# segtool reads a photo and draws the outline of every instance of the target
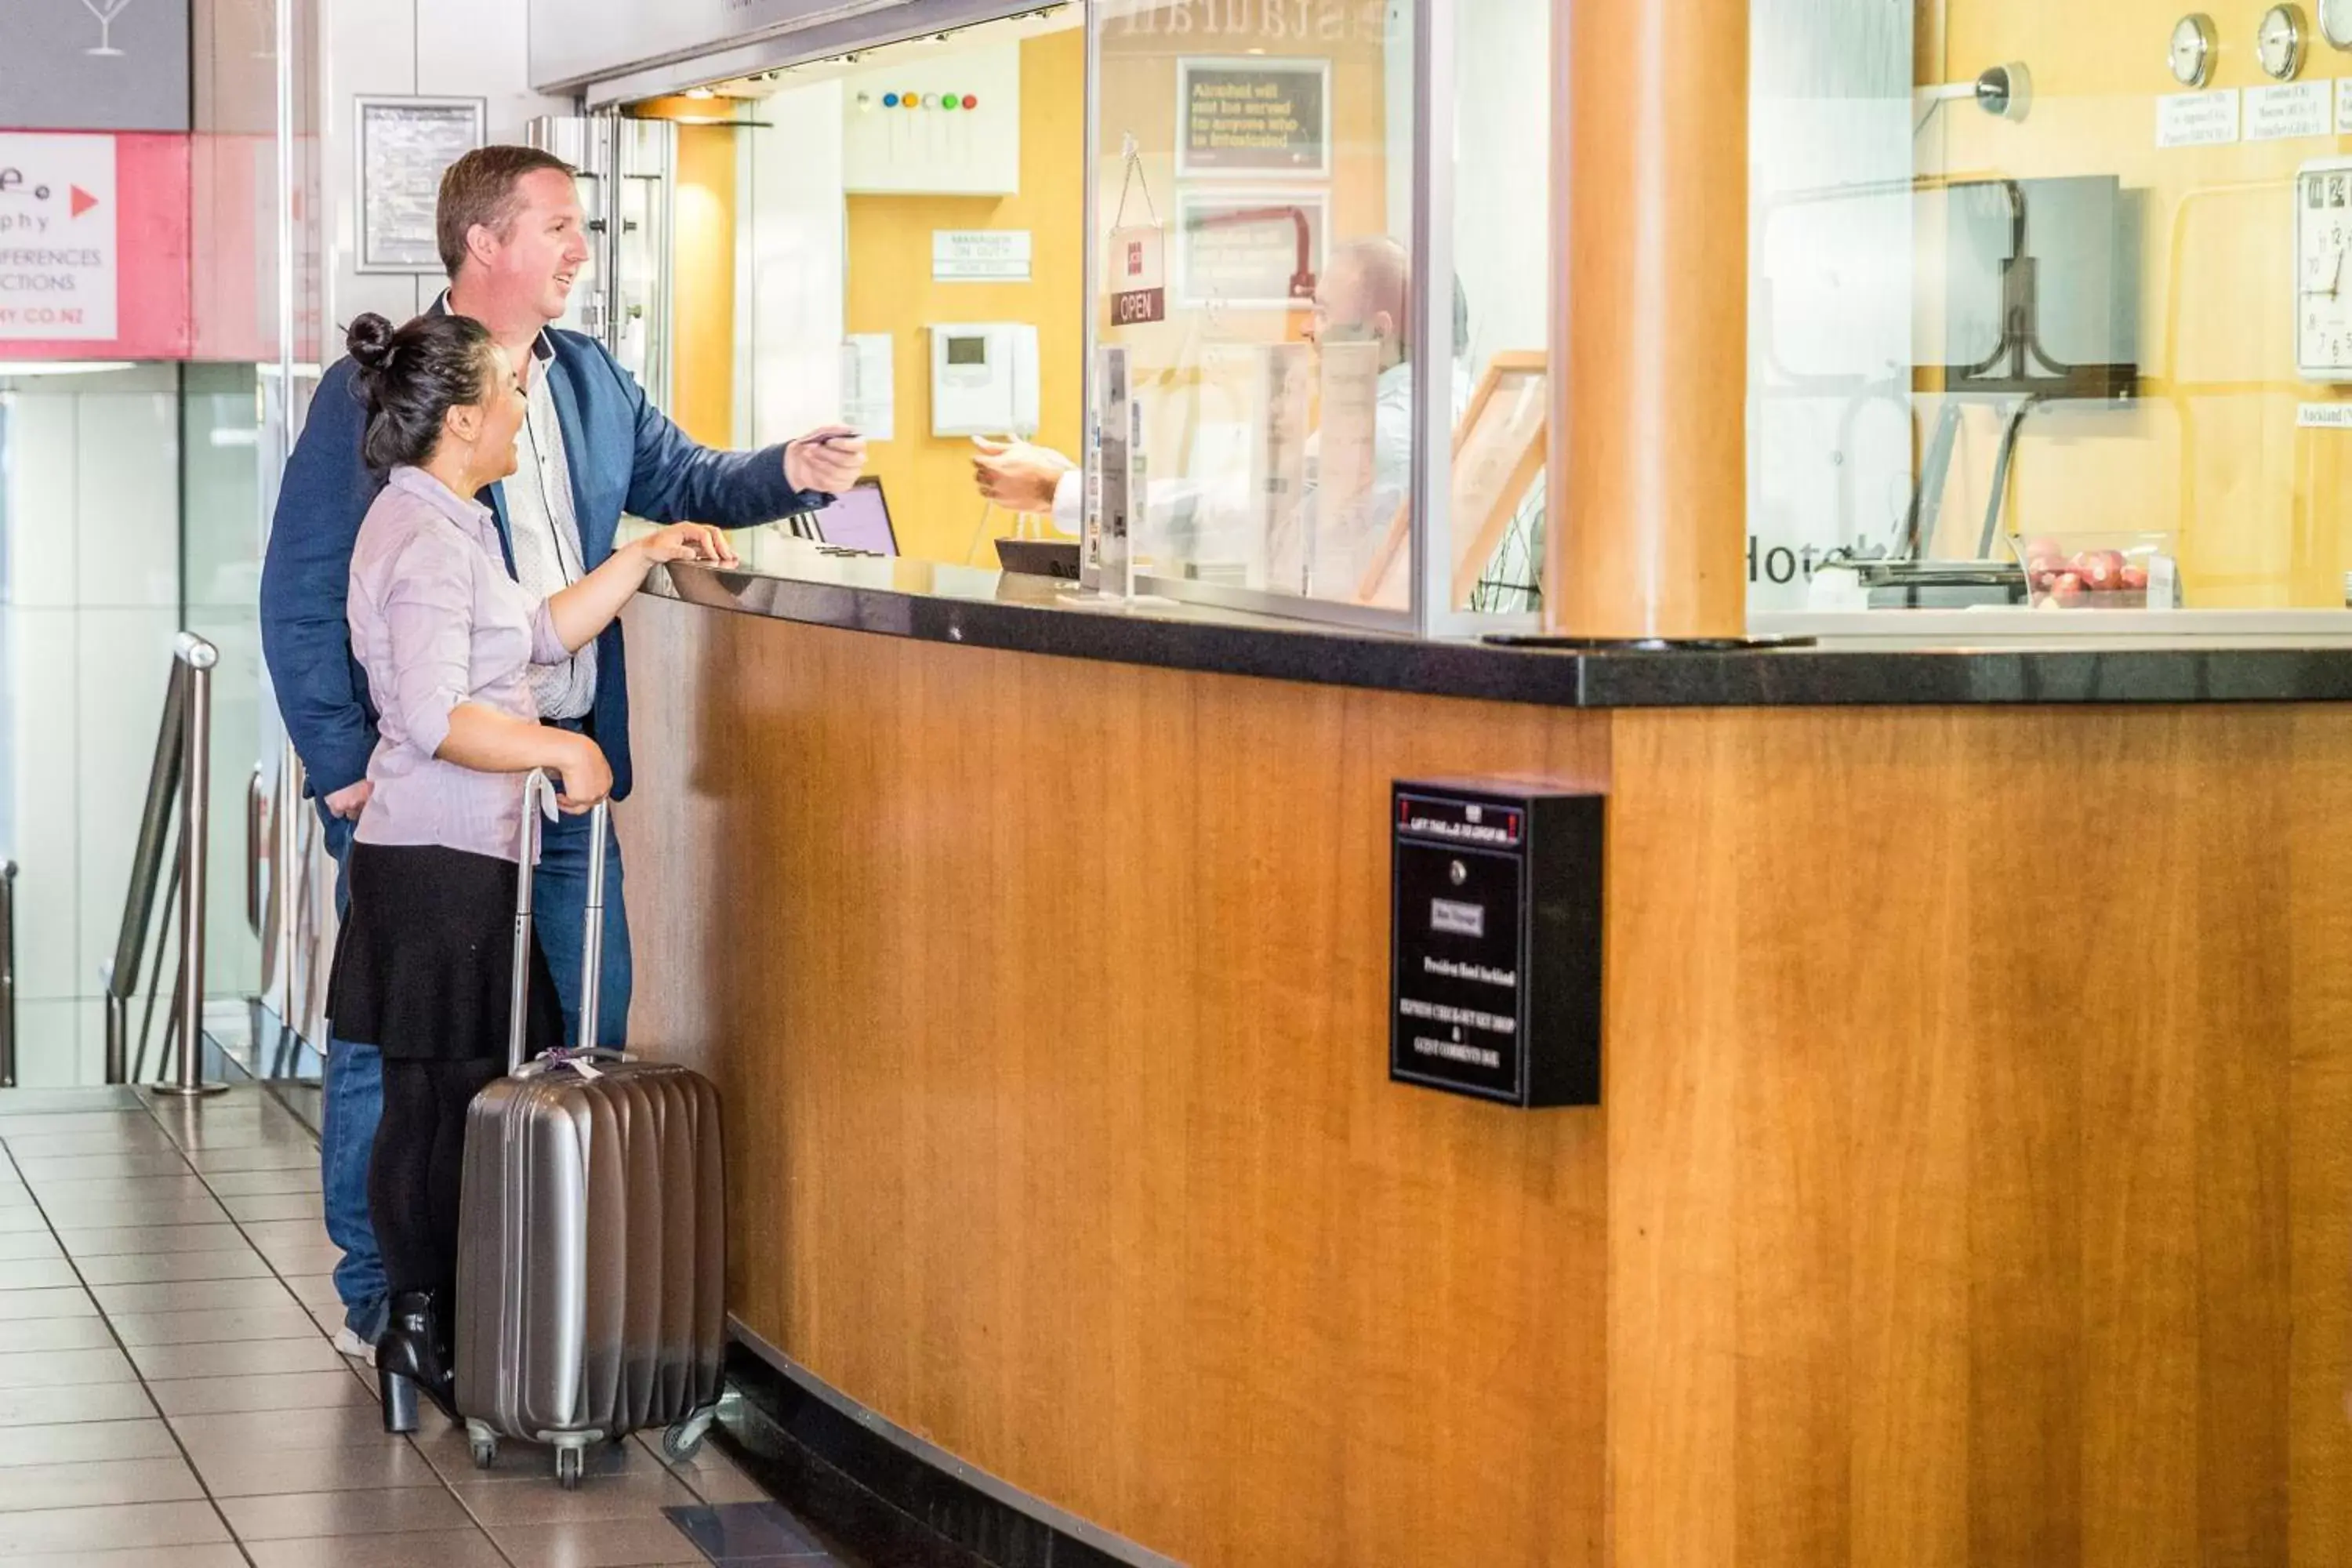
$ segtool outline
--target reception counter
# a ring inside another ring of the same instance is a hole
[[[1218,1565],[1546,1564],[1624,1568],[2244,1563],[2341,1568],[2352,1540],[2352,648],[2229,646],[1569,654],[1424,644],[1192,610],[1126,615],[1072,605],[1052,583],[883,563],[825,562],[760,575],[678,567],[627,612],[638,781],[621,819],[639,974],[634,1039],[714,1073],[729,1106],[731,1308],[744,1339],[999,1484],[1097,1528],[1106,1552]],[[1391,1083],[1387,1069],[1391,781],[1530,773],[1607,795],[1603,1090],[1599,1109],[1518,1111]]]

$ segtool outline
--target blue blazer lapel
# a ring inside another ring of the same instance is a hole
[[[578,400],[569,367],[558,357],[551,359],[544,368],[559,422],[574,508],[574,518],[581,531],[584,570],[594,571],[612,552],[617,518],[607,518],[592,506],[583,481],[591,459]]]
[[[488,486],[478,498],[489,507],[493,513],[501,545],[505,566],[510,577],[517,576],[510,522],[503,491],[503,482]]]

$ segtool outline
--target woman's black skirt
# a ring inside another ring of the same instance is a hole
[[[338,938],[330,984],[328,1016],[335,1038],[377,1047],[388,1058],[452,1060],[508,1057],[516,864],[496,857],[432,846],[389,846],[354,842],[348,861],[350,909]],[[537,942],[531,943],[526,1057],[558,1045],[562,1039],[561,1012],[551,973]]]

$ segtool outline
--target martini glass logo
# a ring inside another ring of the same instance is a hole
[[[127,7],[130,0],[80,0],[81,5],[98,21],[100,30],[100,44],[84,51],[89,55],[105,57],[121,57],[124,51],[110,46],[110,25]]]

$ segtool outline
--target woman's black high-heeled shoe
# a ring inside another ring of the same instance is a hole
[[[420,1391],[454,1423],[461,1422],[454,1403],[454,1375],[442,1337],[435,1293],[428,1291],[400,1292],[393,1297],[389,1326],[378,1345],[377,1366],[385,1431],[395,1434],[415,1432],[418,1427]]]

